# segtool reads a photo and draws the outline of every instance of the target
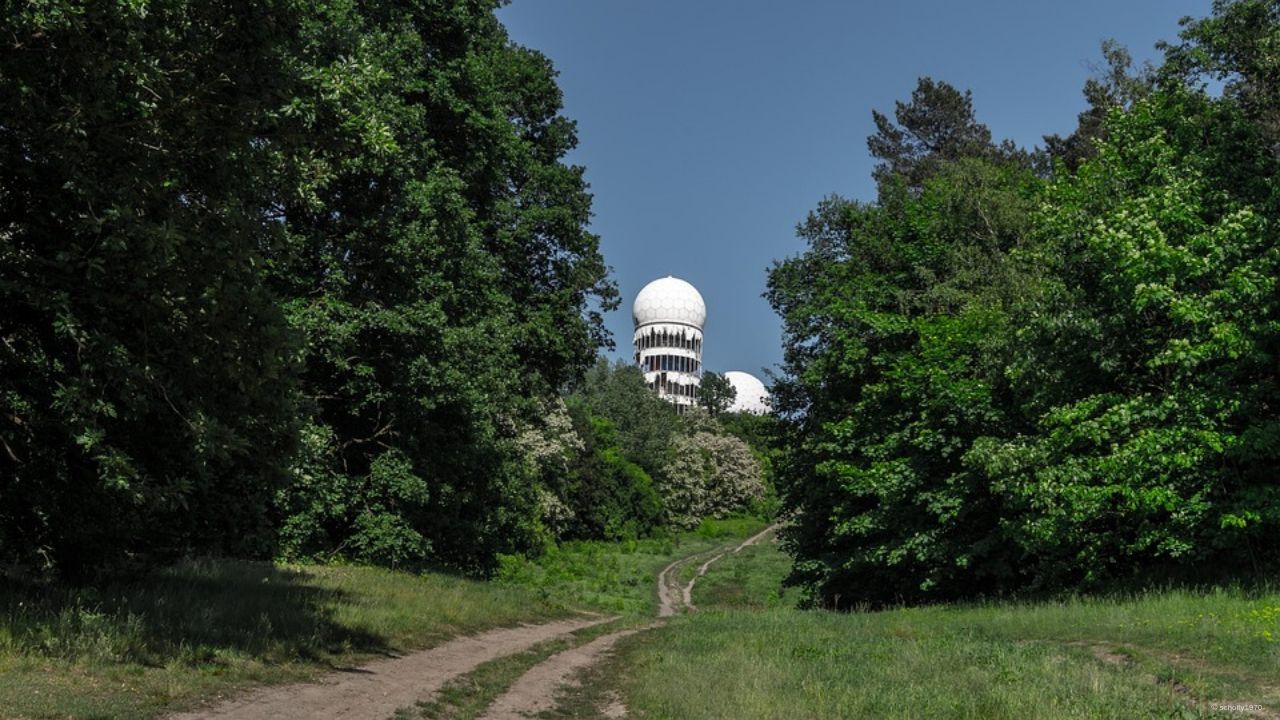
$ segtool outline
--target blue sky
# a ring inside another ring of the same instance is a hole
[[[1044,134],[1070,132],[1084,104],[1080,88],[1100,59],[1099,42],[1114,37],[1140,59],[1156,59],[1155,41],[1176,38],[1179,17],[1208,15],[1211,0],[1154,0],[839,2],[832,0],[516,0],[498,13],[514,40],[549,55],[558,70],[567,115],[578,122],[580,146],[568,160],[586,167],[594,198],[593,230],[602,236],[602,249],[622,293],[623,305],[606,319],[618,346],[615,357],[630,356],[630,302],[648,280],[672,273],[698,286],[708,305],[704,363],[712,371],[743,370],[757,375],[781,361],[779,322],[761,295],[770,263],[803,250],[793,228],[821,198],[833,193],[865,200],[875,197],[865,139],[872,132],[871,109],[891,112],[894,101],[908,97],[918,77],[926,75],[972,91],[977,115],[997,137],[1034,147]]]

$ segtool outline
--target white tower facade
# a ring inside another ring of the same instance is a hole
[[[669,276],[651,282],[638,293],[633,306],[635,360],[645,374],[646,380],[659,396],[673,403],[680,409],[693,405],[696,401],[702,373],[703,330],[706,318],[705,302],[697,289],[684,280]]]

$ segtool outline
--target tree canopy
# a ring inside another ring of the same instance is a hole
[[[347,1],[254,4],[177,0],[141,5],[17,4],[3,14],[7,50],[0,62],[0,347],[0,560],[12,573],[60,573],[193,551],[274,554],[332,555],[389,563],[432,562],[483,573],[498,553],[537,545],[539,490],[518,440],[565,384],[584,373],[607,338],[599,315],[617,300],[595,237],[587,229],[591,201],[581,169],[562,161],[577,140],[546,57],[510,42],[489,1],[363,4]]]
[[[797,519],[785,535],[796,559],[791,581],[806,586],[814,603],[843,598],[879,603],[1105,587],[1153,580],[1213,580],[1262,572],[1276,565],[1280,502],[1270,476],[1278,448],[1275,361],[1280,335],[1277,313],[1276,161],[1270,42],[1280,24],[1273,2],[1217,2],[1213,17],[1189,22],[1161,66],[1133,73],[1127,52],[1104,44],[1107,71],[1085,88],[1090,105],[1073,137],[1048,142],[1057,168],[1046,174],[1035,153],[995,144],[974,117],[969,96],[926,78],[895,114],[897,126],[878,113],[872,147],[880,193],[874,204],[829,197],[798,228],[809,249],[771,269],[768,297],[784,321],[785,361],[774,399],[786,426],[776,474],[785,509]],[[1221,96],[1206,90],[1206,77],[1226,83]]]
[[[282,67],[299,46],[299,19],[287,3],[211,3],[173,1],[148,7],[134,4],[6,3],[2,20],[6,48],[0,62],[0,326],[0,567],[21,574],[55,571],[77,578],[103,563],[151,563],[186,551],[262,553],[271,547],[268,519],[272,491],[287,482],[287,462],[296,444],[297,337],[268,286],[263,269],[285,241],[281,226],[270,218],[273,155],[262,140],[274,132],[276,110],[300,87]]]
[[[718,415],[728,410],[736,399],[737,393],[736,389],[724,374],[707,371],[703,373],[698,390],[697,405],[712,415]]]

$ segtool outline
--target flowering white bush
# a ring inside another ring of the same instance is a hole
[[[537,489],[538,515],[545,529],[554,537],[560,537],[574,516],[573,508],[551,488],[547,487],[547,481],[551,478],[562,478],[568,475],[571,459],[585,449],[584,442],[575,430],[572,419],[563,400],[557,398],[545,407],[540,423],[524,427],[517,435],[516,442],[528,466],[531,478],[540,483]]]
[[[517,436],[517,442],[525,459],[539,469],[563,470],[568,460],[574,453],[581,452],[584,448],[584,443],[575,430],[572,419],[563,400],[558,398],[546,405],[541,418],[541,423],[524,427]]]
[[[705,517],[722,517],[763,496],[764,488],[761,467],[748,445],[738,438],[709,430],[709,426],[675,437],[673,459],[663,475],[660,488],[669,522],[678,527],[693,528]]]

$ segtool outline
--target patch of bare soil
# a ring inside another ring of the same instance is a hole
[[[665,618],[677,614],[684,606],[682,591],[678,579],[678,569],[689,562],[692,558],[684,558],[672,562],[660,571],[657,580],[657,587],[659,599],[658,618]]]
[[[605,704],[601,712],[604,718],[608,720],[619,720],[627,716],[627,709],[620,696],[615,692],[611,691],[607,697]]]
[[[1102,645],[1090,645],[1090,650],[1094,657],[1100,661],[1106,664],[1122,666],[1130,666],[1134,664],[1133,658],[1129,655],[1116,652],[1108,646]]]
[[[577,674],[599,660],[620,640],[652,626],[616,632],[602,636],[583,645],[554,655],[528,671],[487,709],[481,720],[516,720],[533,716],[537,713],[552,709],[555,705],[555,693],[562,688],[575,686]]]
[[[451,640],[435,647],[396,658],[378,661],[356,669],[331,673],[319,682],[262,688],[208,709],[170,716],[170,720],[273,720],[287,718],[314,720],[377,719],[390,717],[399,707],[409,706],[427,698],[451,679],[471,671],[481,664],[504,656],[523,651],[543,641],[615,619],[611,617],[595,616],[499,629]]]
[[[1269,709],[1260,703],[1251,701],[1206,701],[1195,697],[1190,687],[1176,680],[1164,679],[1146,672],[1143,677],[1149,683],[1167,685],[1174,693],[1185,696],[1202,709],[1207,709],[1218,713],[1270,720],[1280,720],[1280,715]],[[1137,664],[1131,653],[1131,648],[1122,644],[1110,645],[1093,643],[1073,642],[1068,645],[1087,645],[1094,658],[1105,664],[1131,669]],[[1157,654],[1177,666],[1207,668],[1207,663],[1189,659],[1176,654],[1147,649],[1152,653]]]

